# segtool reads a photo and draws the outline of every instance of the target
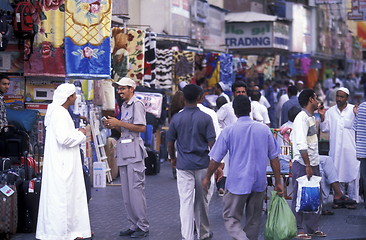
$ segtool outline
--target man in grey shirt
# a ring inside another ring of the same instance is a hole
[[[171,121],[167,135],[168,143],[168,151],[172,165],[177,167],[177,183],[180,200],[180,214],[182,239],[189,240],[194,240],[194,224],[196,225],[197,233],[199,239],[209,239],[213,236],[209,229],[208,212],[208,201],[207,196],[208,192],[202,188],[201,182],[206,174],[210,160],[208,154],[209,150],[213,145],[216,137],[212,119],[209,115],[201,111],[197,106],[197,102],[202,90],[198,85],[189,84],[183,88],[185,106],[182,111],[174,115]],[[176,156],[175,145],[176,141],[178,156]]]
[[[130,236],[133,238],[146,237],[149,233],[149,225],[146,214],[145,179],[145,167],[144,160],[147,156],[143,141],[140,136],[140,132],[146,132],[146,112],[143,102],[135,96],[134,91],[136,84],[132,79],[125,77],[112,85],[117,89],[118,93],[124,101],[121,108],[121,120],[111,117],[104,121],[104,125],[109,128],[115,128],[121,130],[121,136],[117,143],[116,148],[117,163],[119,170],[122,185],[122,194],[127,214],[127,217],[130,223],[129,229],[120,232],[120,236]]]

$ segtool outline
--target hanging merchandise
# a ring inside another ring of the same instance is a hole
[[[67,77],[89,78],[110,78],[111,70],[111,44],[110,40],[111,28],[111,18],[112,0],[106,0],[102,1],[98,0],[94,1],[86,0],[68,0],[65,4],[65,44],[66,66],[66,73]]]
[[[3,13],[0,13],[0,51],[5,51],[8,43],[9,31],[9,25],[7,20],[7,16]]]
[[[220,54],[219,58],[220,64],[220,81],[224,83],[227,89],[230,89],[232,84],[233,74],[233,56],[230,54]]]
[[[304,56],[305,57],[301,57],[301,71],[302,75],[307,75],[310,69],[310,65],[311,61],[310,57]]]
[[[101,106],[102,110],[114,110],[115,98],[115,89],[112,85],[113,80],[109,79],[104,79],[106,80],[101,80],[93,81],[94,83],[94,94],[93,103],[96,105]]]
[[[263,58],[260,59],[264,60],[260,63],[258,63],[257,69],[258,73],[262,73],[264,77],[264,80],[272,80],[272,79],[274,75],[274,66],[275,58],[273,57],[267,57]]]
[[[175,51],[173,54],[173,62],[174,60],[173,67],[173,76],[174,88],[176,89],[177,84],[183,81],[190,83],[193,77],[194,71],[194,64],[195,54],[194,52],[186,51]]]
[[[165,89],[171,91],[172,89],[172,78],[173,58],[173,50],[169,49],[156,49],[156,59],[157,57],[156,66],[156,88],[161,89]]]
[[[204,88],[207,86],[204,86],[206,73],[206,62],[207,64],[206,58],[206,54],[200,53],[196,53],[195,56],[195,60],[194,67],[195,69],[194,76],[191,81],[191,84],[195,84],[199,85]]]
[[[124,34],[124,28],[112,28],[113,47],[112,58],[113,59],[112,66],[113,77],[114,81],[118,81],[121,78],[126,76],[132,79],[141,86],[144,74],[144,43],[145,33],[143,30],[131,29],[127,29],[127,34]]]
[[[219,54],[217,53],[207,53],[206,56],[207,64],[206,71],[207,83],[208,87],[213,87],[220,79],[220,71]]]
[[[155,85],[155,77],[156,57],[156,35],[155,33],[151,33],[149,32],[145,37],[145,52],[144,73],[144,84]]]
[[[142,83],[144,71],[144,45],[145,31],[141,30],[133,29],[128,29],[127,33],[128,35],[128,42],[127,49],[129,56],[129,65],[128,74],[127,76],[135,81],[141,85]]]
[[[116,82],[121,78],[125,76],[127,76],[128,71],[129,59],[127,48],[128,42],[128,35],[123,32],[125,31],[121,28],[116,27],[112,29],[112,36],[111,40],[112,50],[112,77]]]
[[[318,71],[316,69],[312,68],[311,68],[308,73],[307,76],[307,82],[305,86],[308,88],[314,89],[315,85],[318,81]]]
[[[29,76],[40,76],[65,77],[64,37],[64,30],[65,26],[64,15],[64,0],[49,3],[51,4],[43,4],[43,1],[39,0],[34,2],[34,8],[35,10],[32,16],[34,35],[34,43],[32,43],[32,39],[25,40],[24,47],[24,75]]]

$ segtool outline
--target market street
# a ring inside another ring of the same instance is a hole
[[[146,177],[146,191],[148,210],[148,215],[151,227],[149,236],[144,239],[151,240],[180,240],[179,203],[176,181],[172,175],[169,163],[165,162],[161,166],[161,171],[158,175]],[[119,231],[124,230],[127,225],[125,210],[122,203],[121,190],[119,186],[108,186],[103,189],[92,189],[92,198],[89,205],[92,230],[95,234],[93,239],[98,240],[106,240],[131,239],[128,237],[119,237]],[[334,216],[321,216],[321,228],[328,236],[323,240],[334,239],[366,239],[366,210],[362,204],[359,204],[356,210],[342,209],[334,209]],[[211,223],[211,229],[214,234],[213,239],[219,240],[230,239],[225,229],[221,213],[222,207],[222,198],[215,192],[210,204],[209,216]],[[34,234],[17,234],[12,240],[31,240],[35,239]],[[262,231],[260,238],[262,240],[264,236]],[[265,220],[266,215],[262,216]]]

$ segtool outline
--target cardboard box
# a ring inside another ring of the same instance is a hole
[[[104,162],[94,162],[93,165],[93,187],[96,188],[105,188],[106,186],[106,167]]]

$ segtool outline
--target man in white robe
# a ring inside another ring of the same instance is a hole
[[[349,89],[342,87],[336,91],[336,105],[330,108],[326,112],[324,108],[318,110],[321,117],[321,123],[320,125],[322,132],[330,132],[330,147],[329,156],[332,157],[335,166],[337,170],[339,180],[343,192],[346,193],[346,185],[348,185],[348,194],[350,198],[358,202],[359,202],[359,186],[360,164],[356,157],[355,132],[352,128],[355,117],[354,109],[354,105],[347,103],[349,95]]]
[[[72,119],[67,109],[71,105],[76,101],[75,85],[66,83],[58,86],[54,93],[53,102],[48,107],[45,118],[46,133],[44,158],[42,176],[42,183],[36,235],[36,239],[47,240],[71,240],[91,237],[91,232],[86,193],[83,175],[79,144],[85,141],[85,129],[75,129]]]

